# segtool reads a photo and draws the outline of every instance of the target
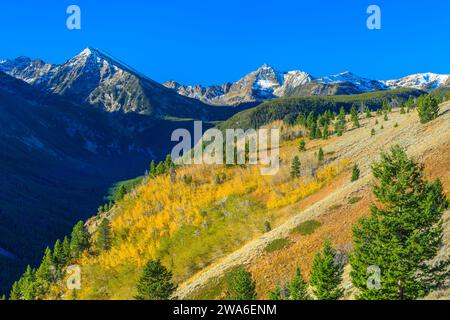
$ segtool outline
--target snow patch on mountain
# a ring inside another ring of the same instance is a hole
[[[437,89],[445,85],[448,80],[449,80],[450,76],[446,75],[431,73],[423,73],[419,74],[415,74],[400,79],[383,81],[385,85],[391,88],[400,88],[405,87],[426,90],[430,90]]]

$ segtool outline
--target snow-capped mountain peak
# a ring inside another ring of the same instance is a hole
[[[433,90],[445,85],[448,80],[449,80],[450,76],[448,75],[437,74],[428,72],[429,73],[422,73],[410,75],[400,79],[383,81],[388,87],[393,88],[397,88],[406,87],[419,89],[426,90]]]

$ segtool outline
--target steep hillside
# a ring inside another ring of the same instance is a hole
[[[350,172],[346,171],[335,179],[325,188],[310,197],[289,206],[284,207],[282,211],[294,214],[291,218],[274,230],[250,242],[245,246],[206,268],[181,285],[177,293],[179,297],[189,298],[212,299],[223,298],[223,280],[228,270],[240,265],[247,265],[256,282],[259,298],[267,298],[267,293],[277,285],[283,285],[291,279],[297,266],[301,267],[307,280],[315,253],[319,250],[325,239],[330,239],[341,254],[347,255],[352,247],[352,226],[362,217],[369,213],[369,204],[375,200],[371,192],[371,183],[373,179],[369,166],[378,158],[381,150],[387,150],[391,145],[399,144],[407,149],[409,154],[426,165],[426,179],[441,179],[448,197],[450,193],[450,156],[448,152],[450,145],[450,102],[442,106],[441,115],[437,120],[424,126],[420,125],[416,114],[401,115],[396,110],[387,122],[379,118],[379,124],[375,125],[375,118],[361,121],[362,127],[346,133],[341,137],[335,137],[327,141],[313,142],[309,144],[309,154],[316,152],[320,146],[327,152],[331,162],[349,158],[361,168],[361,178],[356,182],[350,183]],[[450,210],[444,216],[445,244],[441,249],[440,257],[448,257],[450,242]],[[268,253],[266,247],[275,239],[287,239],[289,244],[285,247]],[[346,290],[346,297],[350,298],[354,292],[347,270],[343,286]],[[450,288],[433,294],[434,298],[449,298]],[[307,231],[300,231],[305,223],[317,221],[317,226]],[[371,127],[376,129],[375,137],[370,135]],[[295,153],[296,143],[291,146]]]
[[[342,106],[347,112],[354,105],[362,111],[364,107],[368,107],[374,110],[380,107],[385,99],[397,105],[406,100],[411,96],[418,97],[426,92],[414,89],[398,89],[396,90],[375,92],[348,96],[350,95],[323,97],[302,97],[282,98],[269,101],[263,103],[254,108],[246,110],[235,115],[220,125],[220,128],[243,128],[241,129],[256,128],[265,125],[273,121],[296,118],[299,113],[307,114],[312,111],[318,113],[322,113],[327,110],[338,112]]]
[[[2,275],[0,282],[0,292],[9,289],[11,280],[16,278],[26,264],[31,263],[36,264],[40,258],[42,250],[55,239],[69,232],[77,220],[87,218],[98,205],[104,202],[103,197],[112,183],[143,174],[152,159],[162,159],[171,149],[170,137],[173,130],[180,127],[192,128],[191,121],[178,121],[152,120],[148,117],[135,114],[108,113],[104,111],[77,105],[55,96],[45,94],[24,82],[0,72],[0,159],[1,175],[0,184],[2,192],[0,196],[0,268]],[[158,139],[148,139],[157,135]]]
[[[264,299],[268,291],[278,283],[283,283],[299,263],[305,272],[309,272],[312,256],[327,237],[344,253],[348,253],[353,223],[368,212],[368,204],[371,199],[369,188],[371,180],[370,165],[390,145],[399,144],[406,148],[409,154],[427,163],[427,178],[441,177],[448,195],[450,191],[449,160],[448,149],[450,141],[450,103],[442,106],[440,117],[427,125],[420,125],[416,113],[402,114],[397,110],[389,114],[389,119],[375,118],[361,119],[361,128],[351,129],[342,136],[324,140],[307,141],[307,151],[299,154],[298,147],[299,137],[304,133],[301,127],[291,127],[279,122],[270,125],[282,128],[283,143],[280,151],[281,169],[277,175],[269,177],[261,176],[257,167],[188,166],[177,169],[175,175],[146,179],[110,211],[90,219],[87,224],[95,241],[97,226],[103,218],[109,219],[114,237],[110,251],[97,251],[94,246],[77,261],[83,271],[82,289],[76,293],[78,299],[132,299],[135,295],[135,284],[147,259],[159,259],[173,271],[175,280],[180,286],[176,296],[183,298],[215,299],[223,297],[223,280],[228,271],[239,265],[247,265],[257,282],[259,297]],[[294,180],[290,177],[290,164],[294,155],[300,155],[302,166],[302,179]],[[316,228],[304,235],[292,231],[306,221],[318,221]],[[349,167],[356,163],[361,169],[361,179],[353,183],[349,182]],[[48,298],[58,298],[66,292],[62,282],[48,294]],[[283,238],[284,245],[268,250],[268,244]],[[320,147],[325,151],[325,160],[319,163],[316,156]],[[376,131],[375,135],[370,135],[373,127]]]

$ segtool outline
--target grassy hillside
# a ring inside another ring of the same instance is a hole
[[[285,98],[277,99],[263,103],[257,107],[238,113],[218,126],[223,129],[228,128],[240,128],[244,129],[253,128],[257,128],[277,120],[282,120],[289,117],[297,117],[300,113],[308,115],[312,111],[318,114],[322,113],[327,110],[338,112],[342,106],[348,112],[354,103],[358,108],[363,105],[368,107],[373,110],[380,109],[384,100],[393,101],[400,103],[407,100],[410,96],[417,97],[425,93],[423,91],[412,89],[396,89],[396,90],[367,93],[356,95],[328,96],[298,97]]]
[[[266,298],[275,285],[286,283],[299,264],[307,279],[313,257],[325,239],[329,238],[345,257],[351,249],[352,227],[357,220],[368,213],[369,204],[373,199],[370,190],[371,179],[370,166],[378,157],[381,150],[398,143],[407,149],[409,154],[425,162],[427,178],[441,178],[446,194],[450,195],[450,158],[447,151],[450,146],[449,113],[450,105],[442,106],[441,117],[426,125],[420,124],[416,113],[402,114],[396,108],[385,121],[382,116],[369,118],[360,117],[361,127],[353,129],[350,123],[342,137],[333,136],[327,140],[306,140],[306,152],[299,152],[298,145],[304,130],[298,126],[290,127],[280,120],[269,125],[281,128],[283,140],[280,151],[281,169],[276,176],[262,177],[257,167],[187,166],[176,169],[176,176],[161,175],[154,179],[144,178],[135,189],[109,211],[90,219],[87,225],[93,236],[91,248],[78,259],[70,262],[80,264],[82,271],[82,288],[76,294],[77,299],[133,299],[137,280],[147,259],[161,259],[162,263],[173,272],[175,282],[180,286],[176,296],[182,298],[215,299],[224,298],[225,283],[230,271],[241,265],[246,265],[257,282],[258,298]],[[111,221],[112,235],[112,248],[108,251],[98,251],[94,245],[97,227],[104,217]],[[62,281],[52,287],[46,298],[71,298]],[[301,180],[290,177],[291,161],[296,154],[301,160]],[[361,170],[361,178],[356,182],[350,183],[350,167],[357,163]],[[347,272],[345,282],[347,298],[353,295]],[[320,164],[316,158],[319,148],[324,149],[325,159]],[[371,135],[371,129],[375,129],[375,135]]]

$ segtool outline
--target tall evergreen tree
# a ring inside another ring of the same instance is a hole
[[[86,229],[84,223],[81,221],[75,225],[71,235],[70,250],[72,258],[78,258],[83,251],[89,248],[89,240],[90,236],[88,231]]]
[[[152,160],[150,166],[149,175],[152,179],[153,178],[156,176],[156,164],[154,160]]]
[[[351,120],[354,128],[359,128],[360,126],[358,115],[358,113],[357,109],[355,105],[353,105],[350,112],[351,116]]]
[[[295,156],[292,162],[291,169],[291,178],[299,178],[301,175],[301,165],[300,160],[298,156]]]
[[[310,281],[315,295],[318,300],[336,300],[342,297],[343,291],[340,287],[342,280],[343,270],[343,266],[336,261],[336,252],[332,247],[331,242],[326,240],[322,252],[317,253],[314,259],[312,268]]]
[[[35,270],[28,266],[27,266],[26,270],[22,277],[18,281],[13,284],[11,293],[10,294],[10,300],[35,300],[37,292],[36,287],[36,279]]]
[[[53,254],[52,260],[56,269],[58,272],[59,273],[64,265],[66,264],[65,251],[64,253],[63,243],[58,239],[54,245]]]
[[[103,219],[98,228],[97,233],[96,246],[99,251],[108,251],[111,247],[112,236],[111,235],[111,229],[109,220],[105,218],[106,219]]]
[[[47,246],[44,256],[40,265],[36,272],[36,281],[37,295],[41,295],[46,293],[51,283],[53,283],[56,279],[56,268],[53,262],[53,256],[51,250]]]
[[[372,116],[371,110],[367,107],[365,109],[366,118],[371,118]]]
[[[418,99],[417,108],[421,123],[423,124],[433,120],[436,119],[439,113],[439,102],[437,98],[431,95],[423,95]]]
[[[257,295],[256,294],[256,285],[252,277],[252,275],[241,266],[231,274],[228,284],[227,300],[256,300]]]
[[[62,251],[63,253],[61,258],[62,262],[62,265],[65,265],[70,261],[71,257],[71,253],[70,242],[67,236],[65,236],[63,241],[62,244]]]
[[[297,268],[296,273],[289,286],[289,292],[290,294],[289,299],[292,300],[309,300],[310,298],[308,292],[308,286],[306,282],[304,280],[302,276],[300,268]]]
[[[141,277],[138,282],[137,287],[137,291],[138,295],[136,297],[137,300],[169,300],[172,296],[176,289],[176,287],[172,280],[172,273],[163,266],[160,261],[156,261],[150,260],[145,266]]]
[[[408,157],[404,149],[398,146],[393,146],[389,153],[383,153],[380,162],[375,163],[372,168],[376,183],[373,187],[373,192],[381,206],[371,205],[371,216],[363,219],[354,227],[354,251],[350,259],[352,270],[351,275],[353,283],[360,291],[359,299],[393,299],[397,300],[421,298],[440,285],[450,276],[449,271],[450,260],[446,260],[433,264],[427,262],[435,258],[442,243],[443,230],[441,223],[442,216],[447,203],[441,182],[437,180],[431,183],[424,180],[424,167]],[[381,271],[378,287],[372,287],[368,278],[368,269],[371,265],[378,267]]]

